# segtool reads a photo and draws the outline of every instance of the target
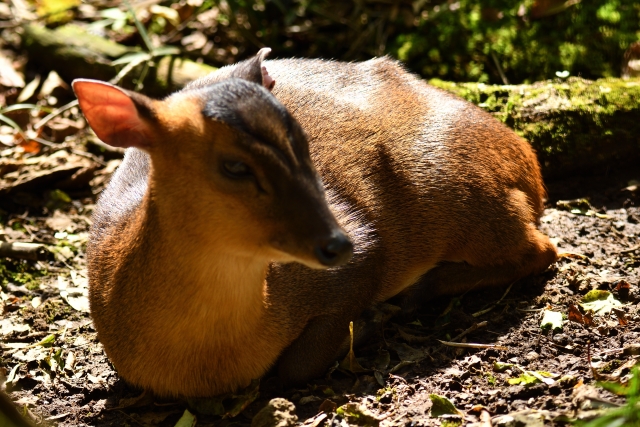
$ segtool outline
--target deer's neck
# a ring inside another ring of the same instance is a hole
[[[169,323],[178,334],[180,330],[188,330],[191,335],[216,328],[217,338],[235,340],[238,335],[243,336],[254,328],[264,315],[265,310],[266,276],[268,261],[229,253],[223,241],[210,238],[211,228],[204,227],[197,214],[185,215],[188,210],[183,206],[159,203],[162,199],[151,184],[138,212],[137,224],[132,228],[136,231],[130,236],[132,265],[144,268],[132,274],[145,276],[136,291],[146,295],[146,303],[156,306],[157,312],[164,313],[163,319],[152,320]],[[196,328],[198,324],[206,324],[209,328]],[[219,233],[224,236],[224,229]],[[230,335],[225,337],[227,331]]]

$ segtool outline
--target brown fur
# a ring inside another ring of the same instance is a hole
[[[287,382],[301,382],[322,374],[334,358],[348,333],[348,324],[372,304],[417,287],[429,297],[502,284],[542,271],[557,258],[554,246],[536,229],[545,194],[536,157],[528,144],[484,111],[443,91],[430,87],[387,58],[354,64],[305,60],[268,61],[264,64],[275,81],[274,93],[308,134],[308,149],[303,136],[292,137],[287,119],[251,99],[238,108],[248,111],[241,128],[203,117],[202,91],[233,73],[234,67],[222,69],[164,101],[151,104],[155,119],[148,156],[139,151],[130,151],[112,187],[101,199],[89,251],[91,311],[101,340],[117,371],[128,381],[162,395],[209,396],[233,390],[264,374],[278,360],[279,375]],[[218,152],[228,152],[251,161],[270,198],[249,188],[238,193],[209,171]],[[319,271],[312,243],[336,228],[334,216],[354,243],[354,257],[348,264]],[[247,147],[238,142],[254,131],[269,142]],[[321,176],[332,216],[326,206],[313,164]]]

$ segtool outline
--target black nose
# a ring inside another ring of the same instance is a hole
[[[316,246],[314,251],[317,258],[321,264],[328,267],[340,265],[347,263],[353,255],[353,246],[349,238],[344,233],[340,232],[335,234],[330,238],[319,242]]]

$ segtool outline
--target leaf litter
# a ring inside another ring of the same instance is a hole
[[[231,409],[209,402],[209,410],[182,402],[158,401],[125,407],[120,403],[140,395],[118,378],[105,356],[88,317],[85,251],[92,209],[99,187],[91,188],[90,182],[104,185],[106,179],[90,181],[66,197],[52,197],[60,180],[53,176],[27,189],[8,193],[13,203],[2,207],[2,228],[5,241],[45,244],[54,257],[47,261],[3,261],[3,317],[0,323],[3,353],[2,368],[5,390],[40,420],[51,419],[59,425],[117,425],[134,420],[147,425],[218,425],[221,415],[233,410],[233,422],[247,425],[273,395],[283,395],[295,405],[301,423],[308,425],[325,425],[339,418],[351,425],[403,425],[409,420],[432,426],[442,422],[464,424],[478,423],[483,412],[475,409],[479,404],[498,426],[506,419],[555,421],[595,415],[574,405],[574,389],[594,384],[585,353],[591,340],[593,363],[604,379],[623,380],[638,356],[628,344],[638,340],[638,272],[640,253],[625,251],[640,234],[639,224],[629,220],[639,214],[635,199],[612,199],[613,208],[604,210],[611,219],[547,209],[542,227],[564,250],[584,255],[564,258],[545,274],[515,283],[511,291],[491,290],[455,300],[441,299],[423,307],[413,318],[386,324],[383,337],[350,351],[341,368],[303,388],[279,391],[272,378],[262,379],[259,396],[221,401]],[[46,168],[64,158],[85,161],[61,155],[72,148],[68,147],[37,154],[13,154],[20,176]],[[447,400],[460,413],[439,414],[433,395]],[[591,392],[622,405],[625,399],[597,386]],[[96,165],[95,176],[108,176],[119,162]],[[613,220],[625,222],[622,235],[609,232]],[[454,338],[467,348],[453,348],[439,344]],[[540,329],[543,324],[551,312],[550,328]],[[23,199],[33,202],[25,207]]]
[[[276,395],[293,403],[301,425],[480,425],[488,421],[496,426],[519,422],[525,425],[558,424],[605,415],[613,422],[632,420],[625,411],[607,412],[610,408],[635,408],[638,393],[633,374],[640,352],[640,273],[640,199],[638,171],[620,170],[606,176],[582,177],[547,183],[551,199],[540,224],[565,256],[543,274],[521,280],[508,289],[496,289],[432,301],[408,319],[394,318],[381,327],[380,336],[350,350],[342,364],[301,388],[282,389],[271,375],[242,393],[208,400],[209,409],[197,414],[197,404],[145,397],[118,378],[98,341],[88,314],[85,250],[95,199],[121,161],[118,151],[107,151],[85,126],[68,85],[55,73],[37,75],[24,71],[20,58],[7,56],[3,50],[0,62],[0,105],[23,105],[13,110],[0,109],[0,236],[1,242],[44,245],[51,256],[35,259],[0,258],[0,347],[0,385],[34,419],[63,426],[181,425],[251,425],[251,421]],[[116,14],[94,13],[108,31],[117,32],[131,23],[128,12]],[[185,42],[191,49],[205,49],[197,36]],[[176,15],[165,8],[155,12],[169,22]],[[62,8],[57,19],[65,20],[67,9]],[[90,16],[92,5],[86,4],[82,12]]]

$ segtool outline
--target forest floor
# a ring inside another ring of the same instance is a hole
[[[197,415],[197,426],[250,426],[254,417],[275,396],[290,400],[297,416],[283,404],[279,413],[284,426],[295,422],[309,427],[357,425],[406,426],[458,425],[499,426],[567,425],[581,419],[589,419],[624,404],[625,400],[595,384],[599,381],[626,383],[640,354],[640,169],[619,168],[547,183],[550,198],[540,226],[565,255],[541,275],[520,280],[508,288],[472,292],[456,298],[441,298],[429,303],[409,319],[395,317],[387,322],[381,336],[354,350],[361,369],[344,364],[302,388],[282,389],[269,375],[259,383],[259,392],[207,402],[158,401],[123,382],[110,364],[98,340],[89,315],[85,251],[95,200],[120,161],[121,153],[106,150],[88,130],[77,108],[67,103],[74,99],[70,87],[53,72],[36,77],[33,69],[23,73],[27,59],[0,42],[0,164],[0,244],[0,324],[0,387],[33,419],[45,425],[76,426],[164,426],[195,425],[186,408]],[[19,244],[7,258],[8,243],[42,243],[47,251],[22,253],[39,260],[17,259]],[[236,415],[223,417],[204,414],[216,411]],[[1,2],[0,14],[10,15]],[[455,348],[441,341],[459,343]],[[5,30],[8,40],[16,35]]]
[[[233,418],[197,414],[197,425],[250,425],[252,417],[274,397],[284,397],[294,404],[299,423],[310,426],[358,424],[391,426],[398,425],[562,425],[571,420],[591,417],[625,401],[595,385],[595,380],[625,381],[638,358],[640,337],[640,169],[613,170],[606,174],[548,182],[549,201],[540,226],[566,255],[543,274],[518,281],[508,289],[488,290],[429,302],[411,319],[388,321],[383,336],[354,351],[363,372],[339,368],[303,388],[283,390],[271,378],[261,380],[259,397]],[[52,120],[43,135],[55,141],[59,131],[66,139],[51,146],[5,141],[0,160],[1,223],[0,238],[7,242],[44,243],[52,253],[39,261],[0,259],[0,277],[2,281],[0,335],[2,350],[0,377],[8,394],[33,418],[48,425],[73,426],[174,426],[185,413],[185,402],[157,401],[124,383],[111,366],[98,340],[88,312],[85,249],[95,198],[120,160],[118,153],[99,153],[97,146],[83,143],[89,138],[76,108]],[[435,395],[447,398],[453,405],[439,418]],[[595,298],[600,307],[585,307],[583,299],[592,290],[602,290]],[[547,312],[561,316],[552,327],[542,328],[542,319]],[[251,401],[228,398],[222,402],[227,411]],[[478,349],[449,347],[437,340],[480,345]],[[292,420],[293,415],[285,410],[283,416]],[[602,312],[590,315],[589,308]],[[95,154],[84,150],[92,146]]]

